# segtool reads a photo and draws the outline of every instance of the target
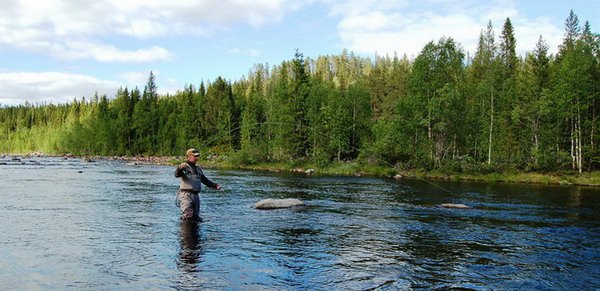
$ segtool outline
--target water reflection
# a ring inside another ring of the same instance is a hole
[[[180,246],[178,266],[180,270],[191,273],[200,271],[199,270],[198,266],[200,262],[202,253],[202,245],[199,233],[199,223],[192,220],[182,220],[180,223]]]
[[[569,206],[573,207],[577,207],[581,206],[582,187],[573,187],[569,193],[569,203],[568,201]]]

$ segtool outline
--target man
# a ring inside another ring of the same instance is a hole
[[[201,184],[204,184],[209,187],[218,190],[222,189],[220,185],[213,182],[206,177],[201,169],[195,164],[200,154],[196,149],[188,149],[186,153],[187,161],[176,167],[175,176],[181,179],[176,201],[181,210],[182,219],[188,219],[199,220],[199,206],[200,208],[199,194],[201,190]]]

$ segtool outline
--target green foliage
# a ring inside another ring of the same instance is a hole
[[[220,77],[211,82],[201,82],[197,89],[191,84],[173,95],[160,96],[157,91],[155,76],[151,71],[143,89],[121,88],[113,98],[96,95],[89,99],[74,100],[67,104],[25,104],[0,108],[0,153],[44,152],[49,154],[106,155],[181,155],[189,147],[200,148],[205,156],[212,154],[235,165],[263,165],[269,163],[292,165],[317,165],[322,168],[353,173],[364,167],[381,171],[414,169],[466,175],[488,174],[489,179],[506,179],[495,173],[510,171],[592,171],[600,168],[600,124],[597,111],[600,87],[600,37],[592,32],[588,21],[581,28],[576,15],[571,11],[565,23],[565,36],[557,55],[548,55],[549,47],[541,36],[534,49],[522,57],[517,56],[515,30],[510,19],[506,18],[497,44],[491,21],[481,33],[474,58],[466,58],[461,46],[449,37],[428,43],[413,61],[404,56],[376,56],[374,60],[343,51],[338,55],[306,58],[297,50],[292,59],[271,67],[267,64],[257,64],[246,77],[232,83]]]
[[[463,64],[464,54],[459,46],[450,38],[442,38],[437,44],[431,42],[427,44],[413,64],[413,69],[408,82],[411,97],[400,103],[402,116],[412,125],[410,131],[426,133],[427,139],[421,139],[421,144],[430,154],[429,160],[439,166],[455,145],[457,137],[462,125],[460,116],[463,111],[464,99],[464,90],[461,85],[464,79],[464,69]]]

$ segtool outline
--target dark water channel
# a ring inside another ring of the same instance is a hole
[[[15,160],[5,156],[0,162],[0,289],[301,289],[320,290],[343,289],[362,290],[379,288],[384,290],[453,288],[482,289],[539,289],[592,290],[600,288],[600,188],[449,182],[434,182],[452,192],[448,193],[423,181],[351,177],[310,177],[257,172],[206,170],[207,175],[224,186],[222,191],[205,191],[201,197],[203,222],[198,225],[182,224],[174,200],[178,182],[172,175],[173,168],[160,166],[133,166],[120,162],[99,161],[86,164],[77,159],[44,158]],[[250,206],[261,198],[302,198],[308,205],[301,208],[264,211],[254,209]],[[474,208],[466,210],[439,208],[440,203],[464,203]]]

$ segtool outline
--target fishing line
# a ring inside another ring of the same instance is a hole
[[[217,135],[205,142],[200,145],[200,149],[206,147],[211,143],[215,141],[223,135],[226,134],[231,134],[231,133],[242,129],[245,126],[239,126],[237,127],[232,129],[227,132],[221,133]],[[248,125],[246,125],[250,127],[262,125],[295,125],[297,124],[286,122],[261,122],[259,123],[255,123]],[[312,127],[304,125],[300,125],[303,127],[311,129]]]
[[[251,124],[246,126],[251,127],[265,125],[289,125],[296,126],[300,125],[300,126],[311,130],[314,126],[310,126],[301,124],[296,124],[288,122],[271,122],[260,122]],[[207,147],[211,143],[215,141],[223,135],[226,134],[232,134],[230,133],[243,129],[241,128],[245,126],[239,126],[232,129],[227,132],[223,132],[213,137],[200,145],[200,149]],[[444,191],[454,195],[455,193],[433,182],[417,176],[413,176],[418,180],[423,181]],[[391,163],[381,159],[377,158],[378,162],[382,162],[394,169],[396,169],[396,165],[392,165]],[[350,146],[352,150],[355,150],[360,153],[360,149],[354,146]],[[351,128],[353,126],[350,126],[345,129]]]

